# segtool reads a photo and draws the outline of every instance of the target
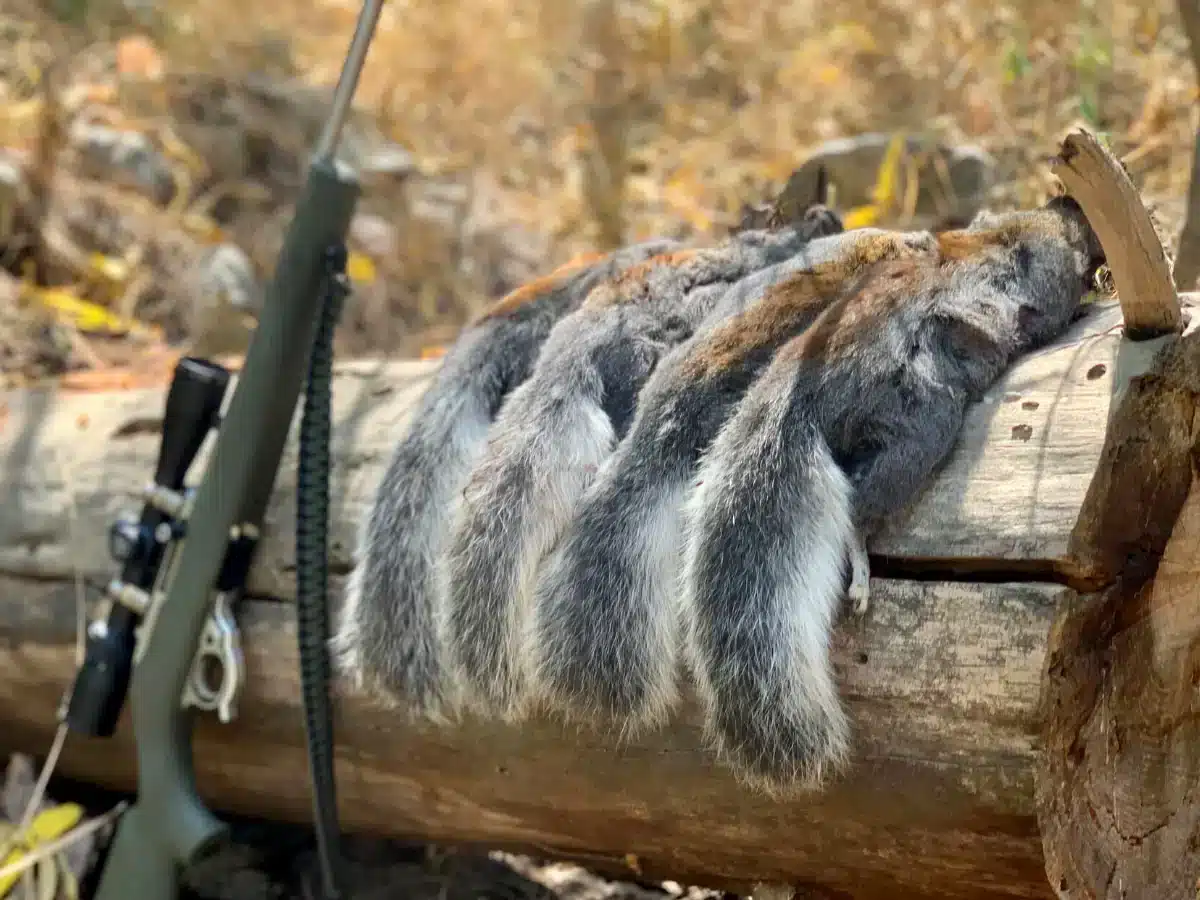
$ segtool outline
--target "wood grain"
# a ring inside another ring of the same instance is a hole
[[[1100,466],[1084,504],[1072,541],[1113,576],[1109,589],[1064,603],[1048,644],[1044,691],[1043,750],[1037,757],[1037,796],[1050,880],[1061,898],[1191,898],[1200,885],[1200,624],[1200,481],[1196,476],[1200,454],[1200,334],[1171,342],[1148,372],[1132,382],[1107,431]]]
[[[647,875],[746,890],[756,880],[813,886],[820,897],[1049,898],[1037,829],[1033,772],[1043,651],[1059,606],[1074,595],[1066,588],[1042,585],[956,585],[875,581],[870,620],[842,627],[836,664],[854,724],[857,762],[851,774],[830,793],[805,801],[771,802],[740,787],[705,751],[691,702],[672,728],[619,747],[608,737],[544,722],[523,728],[473,722],[455,730],[409,727],[397,716],[344,694],[338,701],[338,781],[343,823],[350,829],[555,853],[618,866],[631,853]],[[197,730],[195,755],[200,791],[215,808],[305,821],[310,813],[292,613],[283,603],[253,602],[243,609],[249,679],[238,719],[226,728],[204,719]],[[41,752],[52,734],[54,708],[73,671],[74,601],[69,585],[8,578],[0,582],[0,742]],[[74,777],[127,789],[136,783],[128,718],[112,742],[69,740],[61,767]]]

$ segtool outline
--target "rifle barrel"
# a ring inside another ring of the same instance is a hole
[[[354,95],[383,5],[383,0],[365,0],[333,96],[330,112],[314,152],[314,157],[319,160],[332,159],[336,152],[341,133],[350,110]]]

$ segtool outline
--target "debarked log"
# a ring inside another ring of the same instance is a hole
[[[850,898],[1185,897],[1200,877],[1200,734],[1196,681],[1200,676],[1200,493],[1194,485],[1196,397],[1182,363],[1166,374],[1150,370],[1155,351],[1196,339],[1123,340],[1119,307],[1104,303],[1054,346],[1020,361],[971,412],[953,457],[917,505],[873,543],[872,609],[865,620],[842,624],[835,653],[840,682],[854,725],[855,765],[824,794],[799,800],[771,801],[739,785],[703,747],[696,710],[689,702],[670,728],[626,744],[550,721],[516,727],[472,721],[452,730],[416,726],[341,689],[337,714],[339,797],[345,828],[424,839],[530,850],[675,880],[748,891],[755,882],[794,884],[804,896]],[[162,387],[101,393],[32,390],[6,394],[0,426],[4,507],[0,508],[0,749],[45,752],[75,664],[76,594],[80,577],[102,581],[111,575],[105,531],[153,470],[163,398]],[[310,809],[293,626],[295,434],[280,473],[242,618],[248,677],[237,720],[226,727],[202,717],[196,728],[195,761],[201,794],[216,809],[307,821]],[[336,380],[331,570],[344,578],[362,511],[435,363],[357,363],[340,366]],[[111,742],[70,739],[59,767],[69,775],[122,789],[136,784],[129,717]]]

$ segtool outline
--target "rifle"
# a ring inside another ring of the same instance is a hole
[[[166,399],[159,459],[139,518],[118,520],[110,533],[110,551],[121,562],[121,574],[105,588],[110,610],[90,626],[85,658],[61,711],[62,729],[102,737],[111,736],[129,694],[138,765],[137,799],[121,818],[101,874],[96,900],[175,900],[181,871],[220,849],[228,838],[228,828],[207,809],[196,791],[191,753],[191,709],[215,709],[228,721],[241,679],[240,648],[230,607],[241,592],[253,558],[260,527],[307,370],[306,400],[301,423],[297,529],[297,610],[300,659],[317,842],[325,897],[340,897],[339,842],[334,778],[326,594],[328,485],[332,335],[347,289],[345,240],[361,189],[354,173],[334,156],[384,0],[364,0],[322,133],[314,150],[304,188],[295,208],[236,387],[227,399],[230,372],[213,362],[189,356],[179,361]],[[202,480],[194,490],[185,488],[185,477],[210,432],[217,434]],[[221,670],[215,687],[209,674],[214,662]]]

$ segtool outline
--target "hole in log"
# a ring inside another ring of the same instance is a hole
[[[1106,365],[1101,363],[1093,366],[1087,371],[1086,376],[1088,380],[1096,380],[1105,374],[1107,370]]]
[[[1030,440],[1033,434],[1033,428],[1027,424],[1023,424],[1012,427],[1012,439],[1026,442]]]

